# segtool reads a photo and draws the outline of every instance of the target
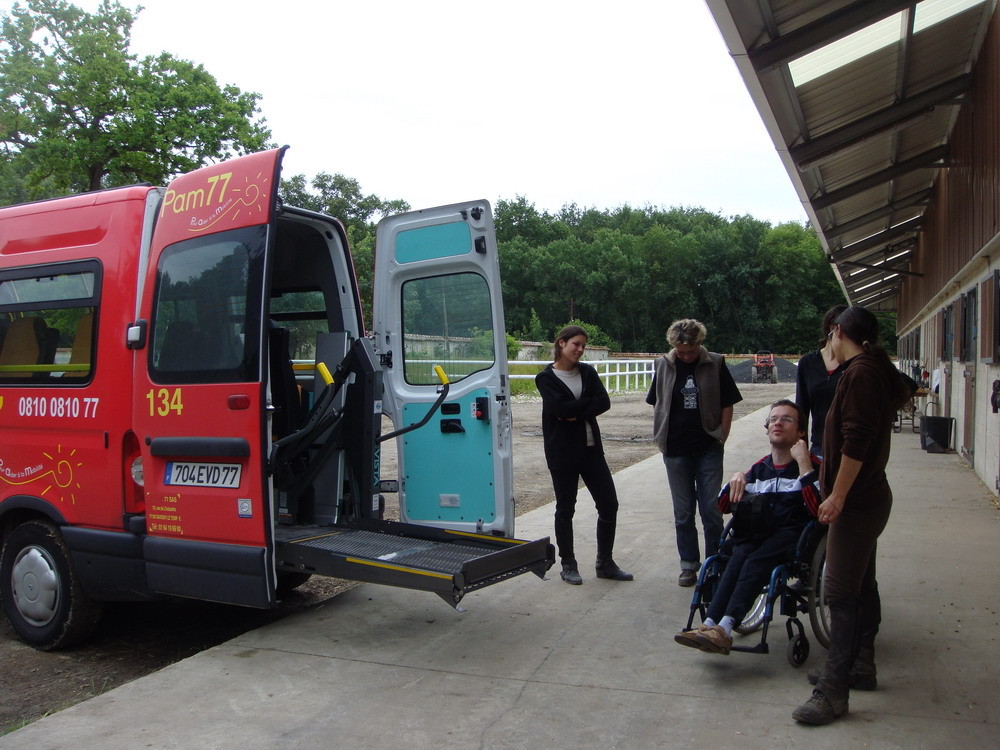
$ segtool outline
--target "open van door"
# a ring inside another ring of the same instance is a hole
[[[447,376],[449,392],[438,409],[425,424],[397,437],[400,516],[404,522],[470,532],[512,536],[514,529],[510,407],[505,332],[496,241],[490,204],[484,200],[389,216],[379,223],[377,232],[374,313],[374,346],[383,367],[384,410],[397,430],[422,422],[443,388],[434,367],[439,366]]]
[[[271,558],[272,513],[265,469],[267,446],[266,398],[262,364],[266,259],[273,243],[273,226],[282,151],[278,149],[235,159],[180,176],[167,187],[158,214],[147,265],[139,277],[142,291],[137,320],[129,327],[128,345],[135,350],[133,413],[142,460],[145,502],[144,555],[149,586],[155,592],[257,607],[267,607],[274,599],[274,564]]]

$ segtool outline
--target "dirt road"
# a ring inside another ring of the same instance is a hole
[[[0,618],[0,735],[33,720],[99,694],[289,614],[319,605],[349,585],[335,579],[313,579],[287,598],[279,609],[266,612],[187,601],[110,605],[95,637],[86,645],[68,652],[40,653],[16,640],[5,619]],[[540,426],[541,400],[519,399],[513,406],[513,449],[517,514],[524,513],[554,500],[544,459]],[[651,436],[651,407],[644,402],[644,394],[613,395],[611,411],[599,417],[606,454],[613,473],[658,453]],[[736,406],[736,419],[794,391],[794,384],[754,385],[739,383],[745,400]]]

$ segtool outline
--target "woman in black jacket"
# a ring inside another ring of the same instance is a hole
[[[633,576],[619,568],[612,558],[618,503],[615,485],[604,455],[596,416],[610,409],[609,396],[595,369],[580,361],[589,338],[582,327],[570,325],[559,332],[553,350],[554,362],[536,376],[535,382],[542,399],[542,425],[545,456],[552,478],[556,501],[555,518],[555,535],[562,565],[561,578],[568,583],[577,585],[582,583],[574,551],[572,519],[574,515],[579,481],[581,477],[593,498],[598,511],[596,577],[617,580],[632,580]]]

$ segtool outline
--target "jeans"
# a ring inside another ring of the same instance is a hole
[[[701,563],[695,517],[696,507],[700,514],[704,532],[706,557],[716,554],[724,525],[717,501],[722,484],[724,450],[722,444],[716,444],[698,454],[681,456],[663,456],[673,503],[676,538],[682,569],[699,570]]]

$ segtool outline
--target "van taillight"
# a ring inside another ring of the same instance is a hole
[[[124,510],[126,514],[143,514],[145,510],[143,479],[143,469],[141,453],[138,441],[135,435],[130,432],[125,435],[123,456],[124,490]]]

